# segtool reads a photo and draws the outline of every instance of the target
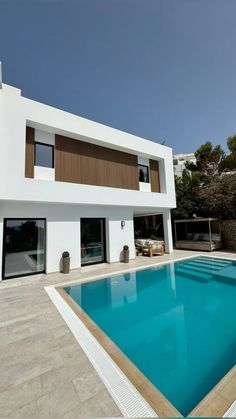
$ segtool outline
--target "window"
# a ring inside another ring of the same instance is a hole
[[[3,279],[40,273],[45,271],[45,254],[46,232],[46,219],[4,219],[3,246]]]
[[[36,142],[35,143],[35,163],[34,161],[35,166],[39,166],[43,167],[54,168],[54,146],[42,143]]]
[[[178,165],[178,160],[176,159],[174,159],[173,162],[174,165]]]
[[[139,182],[149,183],[149,167],[144,165],[139,164]]]

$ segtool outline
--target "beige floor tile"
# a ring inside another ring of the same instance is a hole
[[[77,408],[70,411],[66,417],[72,417],[77,414],[80,417],[117,417],[122,416],[119,409],[111,398],[107,390],[103,390],[88,400]]]
[[[39,377],[41,384],[41,391],[43,395],[49,392],[53,391],[57,388],[69,383],[79,376],[84,373],[82,367],[78,368],[77,364],[72,366],[63,366],[46,372],[40,375]],[[88,371],[88,367],[87,363],[84,369],[84,370]]]
[[[7,416],[13,411],[20,408],[34,400],[36,400],[41,394],[41,383],[39,377],[28,381],[22,384],[15,386],[4,392],[0,392],[0,417]]]
[[[24,411],[27,411],[27,407],[33,408],[36,416],[40,417],[49,418],[60,417],[72,409],[78,406],[79,402],[78,397],[74,389],[72,384],[67,384],[62,387],[58,388],[53,391],[42,396],[35,402],[31,403],[31,407],[26,405]]]
[[[37,403],[37,401],[33,401],[29,403],[16,410],[12,411],[10,415],[8,416],[11,418],[20,418],[24,419],[27,418],[31,418],[35,417],[36,418],[40,418],[39,411]],[[47,419],[46,415],[43,419]]]
[[[100,391],[105,390],[105,387],[96,373],[92,370],[80,375],[75,379],[73,380],[73,384],[76,391],[81,402],[83,403],[90,399],[99,393]]]

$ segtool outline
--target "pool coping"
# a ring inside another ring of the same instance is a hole
[[[84,323],[79,317],[77,313],[72,309],[56,289],[54,286],[48,286],[44,288],[49,297],[54,304],[79,344],[85,353],[112,397],[114,401],[120,410],[124,417],[158,417],[150,406],[115,363],[91,333]]]
[[[128,268],[118,272],[96,275],[92,275],[85,279],[75,280],[44,288],[54,288],[55,290],[80,320],[91,334],[106,352],[108,356],[118,367],[123,373],[128,380],[158,416],[165,417],[184,417],[171,403],[147,378],[103,331],[67,293],[64,289],[65,286],[72,286],[120,275],[125,273],[143,270],[158,266],[172,263],[184,260],[196,258],[200,256],[222,259],[235,260],[231,258],[200,254],[188,256],[170,261],[161,261],[153,264],[132,268]],[[236,381],[236,365],[210,390],[210,391],[194,408],[191,412],[188,413],[188,417],[197,417],[206,416],[206,408],[210,413],[209,417],[217,417],[222,416],[231,406],[235,400],[232,397],[230,400],[225,397],[225,388],[230,385],[231,380]],[[111,394],[115,401],[114,394]],[[122,410],[122,406],[117,403]]]

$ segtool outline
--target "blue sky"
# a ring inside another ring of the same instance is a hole
[[[157,142],[165,141],[166,145],[173,147],[174,152],[191,152],[208,139],[225,146],[225,139],[236,132],[236,0],[26,0],[0,0],[0,58],[3,62],[4,82],[22,88],[22,95]]]

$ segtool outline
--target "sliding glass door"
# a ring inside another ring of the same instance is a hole
[[[81,265],[83,266],[92,264],[105,262],[106,257],[105,256],[105,219],[101,218],[82,218],[81,221]]]
[[[5,219],[4,222],[3,249],[3,279],[33,274],[40,273],[45,271],[45,247],[46,225],[45,219]]]

